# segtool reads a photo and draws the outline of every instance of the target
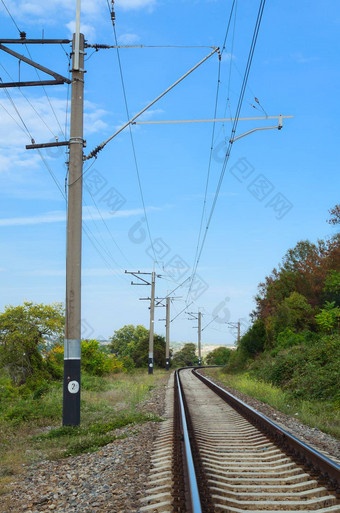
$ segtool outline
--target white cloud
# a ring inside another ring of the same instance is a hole
[[[26,150],[25,145],[31,143],[30,136],[26,133],[18,114],[8,99],[1,99],[0,104],[1,121],[0,128],[0,174],[13,169],[17,172],[21,169],[25,170],[26,175],[28,170],[36,169],[41,162],[39,155],[35,150]],[[55,141],[55,137],[65,141],[65,135],[61,133],[59,125],[64,129],[66,111],[66,100],[54,97],[49,97],[56,119],[45,96],[30,99],[30,104],[19,93],[12,93],[11,96],[20,115],[36,143],[41,143]],[[85,134],[91,134],[101,132],[107,128],[107,124],[103,120],[108,112],[91,102],[85,100],[84,109],[84,116]],[[49,161],[64,157],[65,147],[44,150],[44,158]],[[16,178],[10,178],[11,182]]]
[[[44,22],[48,24],[53,24],[57,22],[58,15],[67,16],[73,15],[75,19],[76,2],[69,0],[48,0],[48,7],[45,0],[29,0],[31,1],[21,0],[17,1],[13,0],[7,0],[7,5],[12,15],[19,20],[24,19],[28,23],[29,21],[40,22]],[[82,0],[81,7],[82,16],[87,17],[93,17],[102,12],[108,11],[105,2],[99,2],[91,0]]]
[[[235,60],[235,55],[231,54],[233,53],[223,52],[221,60],[223,62],[230,62],[231,60]]]
[[[39,224],[60,222],[66,220],[65,212],[59,211],[54,211],[56,212],[51,212],[41,215],[29,217],[24,217],[10,218],[0,219],[0,226],[16,226],[35,225]]]
[[[116,0],[116,2],[117,6],[125,10],[129,10],[145,8],[152,9],[156,4],[156,0]]]
[[[61,222],[66,222],[66,212],[61,210],[59,211],[53,211],[42,214],[41,215],[24,217],[8,218],[0,219],[0,226],[19,226],[34,225],[47,224]],[[108,211],[103,211],[99,214],[97,210],[93,207],[83,207],[83,221],[92,221],[104,219],[130,217],[143,214],[144,210],[143,209],[123,210],[117,211],[113,214]],[[158,210],[156,207],[150,207],[146,210]]]
[[[298,63],[303,63],[301,64],[308,63],[312,62],[318,59],[314,56],[309,57],[305,57],[301,52],[297,52],[297,53],[292,54],[292,58]]]
[[[150,108],[140,116],[137,120],[138,121],[145,121],[152,120],[155,116],[156,118],[159,114],[163,114],[165,111],[162,109],[152,109]]]
[[[91,24],[81,22],[80,28],[80,32],[84,34],[86,39],[86,40],[90,41],[94,41],[94,40],[96,36],[96,32],[95,27]],[[66,26],[69,30],[70,34],[69,33],[70,39],[75,31],[75,21],[70,21],[70,22],[66,24]]]
[[[124,33],[126,34],[121,34],[118,38],[119,43],[123,45],[127,45],[136,43],[141,40],[140,39],[140,38],[137,34],[133,33]]]
[[[101,276],[112,276],[112,274],[117,274],[121,275],[123,270],[118,269],[94,268],[82,268],[82,276],[94,277]],[[26,271],[22,273],[26,276],[39,276],[43,277],[52,276],[62,277],[66,275],[66,269],[36,269],[38,270]],[[0,271],[5,270],[0,268]]]

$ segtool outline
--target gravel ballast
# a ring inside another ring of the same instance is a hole
[[[150,472],[153,446],[158,435],[160,422],[148,422],[141,425],[129,426],[115,431],[114,435],[127,435],[126,439],[118,439],[104,447],[96,453],[86,454],[57,461],[44,461],[30,466],[21,474],[9,493],[1,497],[0,506],[0,513],[37,513],[54,511],[60,513],[64,512],[77,513],[139,513],[141,506],[140,499],[146,495],[148,476]],[[224,388],[247,403],[308,444],[332,458],[340,459],[340,442],[314,428],[309,428],[293,418],[279,412],[259,401],[219,383]],[[165,407],[165,395],[168,385],[153,389],[148,399],[139,407],[143,411],[153,413],[164,417]]]
[[[340,441],[330,436],[316,428],[312,428],[302,423],[294,416],[290,416],[276,410],[270,406],[231,387],[227,386],[223,383],[215,378],[212,378],[208,373],[202,372],[204,374],[222,388],[243,401],[253,408],[261,413],[303,442],[336,461],[340,464]]]

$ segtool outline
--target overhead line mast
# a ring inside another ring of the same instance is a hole
[[[83,149],[84,145],[83,132],[84,86],[84,52],[85,44],[84,35],[80,33],[80,0],[77,0],[76,31],[73,37],[71,110],[70,127],[69,156],[68,212],[67,217],[67,244],[66,267],[66,307],[64,357],[63,411],[63,425],[80,425],[80,378],[81,356],[81,270],[82,236],[82,201],[83,179]]]
[[[14,44],[60,44],[71,42],[65,39],[41,40],[35,39],[27,41],[25,32],[20,32],[20,40],[0,39],[0,50],[53,77],[55,80],[22,81],[8,83],[0,82],[0,88],[32,86],[54,85],[68,83],[72,83],[70,141],[65,141],[36,145],[34,139],[27,149],[35,149],[41,147],[64,146],[69,145],[69,186],[67,234],[66,283],[66,304],[65,327],[64,358],[63,409],[63,425],[75,426],[80,424],[80,384],[81,330],[81,244],[82,222],[82,181],[83,159],[83,130],[84,50],[85,44],[84,37],[80,32],[80,14],[81,0],[77,0],[76,17],[76,32],[73,37],[72,48],[72,81],[65,77],[6,47],[3,43]]]

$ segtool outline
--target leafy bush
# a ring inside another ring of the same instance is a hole
[[[61,304],[44,305],[31,302],[24,302],[24,304],[16,307],[10,306],[5,307],[5,311],[0,314],[0,367],[5,367],[8,371],[13,383],[17,385],[25,384],[28,379],[33,377],[33,383],[35,374],[39,374],[38,379],[49,379],[49,374],[43,357],[41,351],[46,345],[46,341],[47,337],[57,338],[62,335],[64,323],[64,312]]]
[[[186,343],[183,348],[176,352],[172,360],[172,364],[177,367],[193,366],[198,365],[198,358],[196,355],[196,345],[193,343]]]
[[[111,373],[123,371],[123,363],[113,355],[108,353],[104,348],[102,348],[97,340],[83,340],[81,344],[81,365],[84,370],[90,374],[100,376]]]
[[[260,320],[256,320],[241,339],[239,343],[239,348],[245,355],[252,356],[263,351],[265,347],[266,339],[266,335],[265,326],[263,321],[259,319]]]
[[[225,367],[225,371],[232,373],[235,373],[245,368],[250,359],[250,357],[247,351],[246,351],[241,347],[240,347],[236,350],[231,353],[229,360]]]
[[[296,333],[289,328],[288,327],[278,334],[277,339],[276,349],[278,350],[287,348],[303,344],[305,340],[305,338],[304,334],[300,333]]]
[[[110,351],[118,357],[122,361],[126,363],[126,369],[131,369],[134,367],[148,367],[149,341],[149,332],[144,326],[140,325],[135,326],[131,325],[126,325],[118,330],[116,330],[111,338]],[[164,368],[165,366],[165,338],[156,334],[154,336],[154,365]]]
[[[232,350],[225,347],[221,346],[208,353],[206,357],[206,363],[209,365],[224,365],[227,363],[231,356]]]
[[[327,301],[323,309],[315,316],[316,322],[318,326],[320,331],[324,333],[332,333],[336,331],[339,327],[340,319],[340,307],[335,307],[335,301],[331,302]]]
[[[335,402],[340,401],[340,335],[332,336],[326,335],[316,341],[315,336],[311,337],[308,331],[301,345],[294,345],[285,349],[276,348],[275,354],[269,353],[264,354],[249,366],[250,373],[257,378],[262,379],[289,391],[294,397]]]

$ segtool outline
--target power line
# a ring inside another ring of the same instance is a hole
[[[41,86],[43,90],[48,102],[54,117],[60,130],[60,134],[64,134],[63,130],[60,123],[53,106],[49,96],[45,87],[44,85]],[[30,52],[27,45],[25,43],[25,47],[28,54],[31,60],[33,60]],[[34,69],[36,74],[39,80],[41,81],[41,78],[39,73],[37,69],[35,67]],[[65,136],[66,138],[66,134],[65,132]]]
[[[11,19],[18,31],[21,36],[22,32],[19,28],[15,20],[11,14],[9,10],[4,1],[5,0],[1,0],[2,3]]]
[[[17,121],[10,113],[2,103],[0,104],[1,106],[5,111],[12,119],[20,129],[21,130],[25,133],[26,136],[27,134],[27,132],[25,130]]]
[[[11,96],[7,89],[8,88],[3,88],[8,99],[16,112],[26,131],[33,145],[34,141],[34,139],[27,126],[24,120],[14,102],[14,101]],[[3,82],[1,77],[0,76],[0,81]],[[1,63],[0,62],[0,66],[3,67]]]
[[[94,204],[97,211],[100,216],[103,223],[109,235],[117,249],[128,264],[128,265],[132,265],[131,264],[129,260],[120,247],[114,237],[100,210],[90,190],[90,189],[87,188],[88,191]],[[123,268],[120,265],[121,269]]]
[[[217,187],[205,230],[203,238],[193,272],[190,286],[188,292],[186,302],[188,300],[201,256],[205,243],[207,235],[220,191],[233,144],[233,139],[235,135],[242,106],[245,92],[249,75],[260,27],[265,4],[265,0],[261,0],[258,13],[251,44],[248,58],[240,93],[234,121],[231,131],[229,142]]]
[[[29,99],[23,92],[20,87],[16,87],[20,93],[30,106],[45,126],[49,131],[53,137],[53,138],[57,138],[56,137],[53,131],[45,121],[39,113],[35,107]],[[3,65],[4,64],[0,63],[1,68],[2,68],[12,81],[14,81],[13,77],[11,75],[6,69]]]
[[[210,175],[214,145],[215,133],[216,123],[214,120],[212,131],[209,159],[207,175],[205,190],[203,205],[201,216],[199,231],[194,260],[193,269],[197,258],[202,231],[204,218],[206,207],[207,197]],[[215,103],[214,114],[213,119],[216,119],[217,115],[217,111],[219,95],[220,85],[221,60],[219,59],[218,73]]]
[[[47,99],[53,114],[59,127],[61,134],[63,134],[63,131],[52,104],[47,92],[44,86],[42,86],[45,95]],[[26,33],[20,30],[14,18],[10,12],[4,1],[5,0],[1,0],[1,1],[14,24],[18,31],[20,36],[25,38],[26,37]],[[24,45],[29,56],[32,61],[32,57],[27,45],[26,43],[25,45]],[[39,80],[41,80],[40,75],[37,69],[35,68],[34,68]],[[52,135],[55,137],[54,133]]]
[[[208,167],[206,183],[204,197],[203,206],[201,216],[199,231],[195,255],[192,268],[194,269],[195,263],[198,255],[199,247],[201,239],[204,217],[206,210],[207,197],[210,178],[213,151],[214,147],[215,137],[216,123],[214,122],[213,124]],[[213,119],[217,119],[217,111],[219,98],[219,94],[221,81],[221,59],[226,46],[226,43],[228,36],[231,22],[236,0],[233,0],[226,31],[219,61],[217,81],[216,94],[215,101],[214,114]],[[190,292],[192,284],[191,282],[189,289]]]
[[[236,0],[233,0],[233,1],[230,13],[228,22],[225,36],[221,52],[221,56],[222,55],[226,47],[226,42],[228,37],[229,31],[230,26],[233,13],[234,8],[235,6]]]
[[[148,235],[150,242],[155,262],[157,259],[151,235],[150,228],[145,203],[139,170],[139,169],[133,135],[132,133],[131,124],[129,124],[129,130],[131,145],[135,166],[137,177],[138,185],[140,193],[146,224]],[[120,49],[116,48],[117,56],[122,88],[127,118],[129,121],[130,117],[129,110],[127,99],[125,84],[122,67],[119,50]],[[115,26],[115,22],[114,3],[112,0],[112,11],[109,5],[109,1],[107,0],[108,7],[110,12],[115,43],[117,46],[117,36]]]

